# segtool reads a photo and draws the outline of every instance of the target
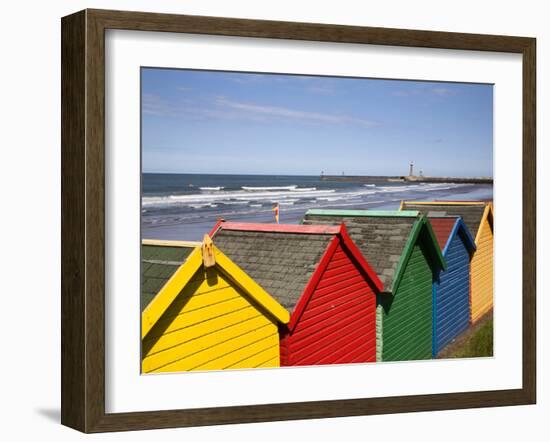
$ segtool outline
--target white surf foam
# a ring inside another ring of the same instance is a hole
[[[250,192],[274,191],[285,190],[293,190],[297,188],[299,186],[295,185],[291,185],[289,186],[262,186],[258,187],[252,186],[242,186],[241,189]]]
[[[202,191],[219,191],[224,189],[224,186],[218,186],[216,187],[200,187],[198,188]]]

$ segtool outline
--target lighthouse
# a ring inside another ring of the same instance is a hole
[[[413,175],[413,168],[414,164],[413,161],[410,161],[409,168],[409,176],[412,177]]]

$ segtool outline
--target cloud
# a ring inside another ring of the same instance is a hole
[[[142,113],[146,115],[169,118],[180,118],[193,121],[213,119],[236,119],[242,116],[232,110],[225,108],[212,99],[208,102],[201,102],[195,99],[187,98],[180,98],[173,102],[154,94],[144,94],[142,98]],[[268,120],[260,115],[249,115],[248,119],[259,121],[263,121]]]
[[[311,93],[323,95],[333,95],[335,94],[335,90],[329,86],[323,85],[324,86],[319,85],[315,85],[307,88],[306,90]]]
[[[444,87],[437,87],[429,89],[421,89],[417,88],[413,89],[401,89],[393,91],[392,96],[403,97],[424,96],[429,95],[434,95],[440,97],[444,97],[453,95],[457,92],[452,89]]]
[[[177,116],[178,113],[176,108],[172,105],[157,95],[148,93],[142,95],[142,111],[144,114],[158,116]]]
[[[447,96],[452,95],[456,92],[453,90],[448,88],[442,87],[432,88],[431,91],[432,93],[438,96]]]
[[[219,96],[215,103],[223,107],[234,109],[241,112],[278,118],[332,124],[355,124],[367,127],[371,127],[378,124],[374,121],[362,118],[339,114],[332,114],[313,112],[293,109],[289,108],[233,101]]]
[[[177,101],[170,101],[161,97],[157,94],[143,94],[142,101],[142,114],[163,117],[179,118],[184,117],[188,119],[200,119],[206,116],[216,116],[213,110],[202,108],[196,100],[189,98],[178,98]]]
[[[402,90],[397,90],[392,92],[392,95],[399,97],[404,97],[417,96],[422,94],[422,91],[418,89],[400,89]]]
[[[237,73],[227,75],[227,79],[232,82],[239,84],[248,84],[262,82],[270,78],[270,76],[265,74],[245,73],[241,74]]]
[[[281,85],[291,90],[299,89],[310,93],[326,95],[334,95],[335,91],[331,79],[299,75],[285,74],[280,75],[276,74],[244,73],[243,74],[235,73],[227,75],[227,79],[232,82],[240,85],[269,84],[274,84]]]
[[[220,96],[204,100],[180,99],[176,102],[169,101],[155,94],[144,94],[142,101],[142,111],[144,115],[175,118],[182,118],[188,120],[222,119],[227,120],[246,120],[266,123],[279,120],[297,121],[308,123],[317,123],[343,125],[356,125],[364,127],[371,127],[379,125],[374,121],[360,117],[336,113],[315,112],[276,106],[232,100],[224,96]]]

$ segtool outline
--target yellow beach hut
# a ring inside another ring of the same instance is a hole
[[[142,309],[142,373],[172,372],[196,370],[214,370],[279,366],[280,356],[278,327],[289,322],[289,312],[284,308],[241,269],[216,248],[207,234],[202,243],[143,240],[141,249],[142,277],[141,305]]]
[[[475,322],[492,309],[493,305],[493,240],[493,226],[494,220],[492,203],[488,203],[481,201],[439,201],[431,202],[409,201],[402,201],[401,210],[417,210],[427,214],[461,216],[475,240],[476,249],[471,260],[471,290],[470,294],[471,314],[471,322]]]

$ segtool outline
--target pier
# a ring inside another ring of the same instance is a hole
[[[493,184],[493,178],[489,177],[442,177],[420,176],[369,176],[347,175],[321,175],[321,181],[336,182],[365,183],[382,183],[401,182],[424,183],[434,183],[485,184]]]
[[[409,161],[409,174],[405,176],[371,176],[367,175],[363,176],[355,175],[345,175],[344,171],[341,175],[326,175],[322,171],[320,177],[322,181],[337,182],[364,183],[386,183],[397,182],[428,183],[445,183],[468,184],[493,184],[493,177],[450,177],[424,176],[421,169],[418,175],[414,175],[414,161]]]

